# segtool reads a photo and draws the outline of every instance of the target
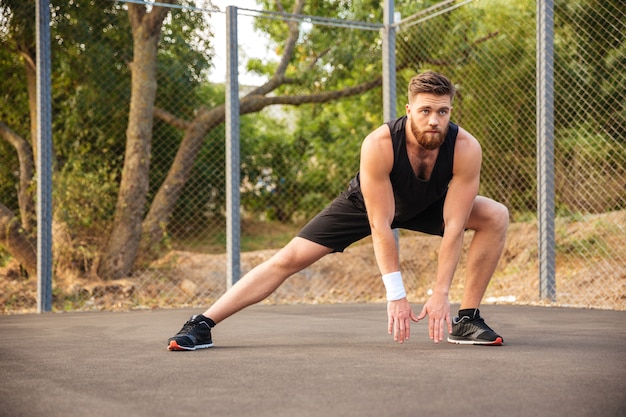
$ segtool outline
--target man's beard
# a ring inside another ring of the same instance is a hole
[[[447,125],[443,131],[438,131],[437,133],[433,133],[426,131],[421,131],[414,122],[411,116],[409,116],[411,121],[411,130],[413,134],[416,138],[418,143],[424,148],[428,150],[433,150],[439,148],[443,143],[445,139],[447,132]]]

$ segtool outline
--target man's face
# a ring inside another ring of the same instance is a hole
[[[412,103],[406,105],[406,110],[410,125],[410,129],[420,145],[426,149],[433,150],[441,146],[447,133],[452,107],[450,97],[446,95],[442,96],[426,93],[420,93],[414,98]]]

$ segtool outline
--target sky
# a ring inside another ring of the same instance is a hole
[[[245,68],[241,65],[245,62],[242,55],[252,58],[263,58],[267,56],[268,52],[268,41],[264,39],[262,34],[253,31],[253,17],[239,15],[238,20],[238,39],[240,55],[239,58],[239,84],[245,86],[261,85],[266,81],[264,78],[251,74],[246,73]],[[213,13],[211,17],[211,22],[213,26],[215,35],[215,55],[213,59],[214,68],[209,78],[210,82],[221,83],[225,82],[226,76],[226,7],[231,5],[240,8],[259,10],[262,8],[256,4],[256,0],[212,0],[212,3],[223,13]]]

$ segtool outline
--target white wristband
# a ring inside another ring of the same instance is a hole
[[[400,270],[395,272],[389,273],[382,276],[382,279],[386,289],[386,296],[388,301],[393,301],[401,299],[406,297],[405,289],[403,283],[402,276]]]

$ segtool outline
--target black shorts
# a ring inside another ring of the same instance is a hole
[[[317,215],[299,232],[298,236],[330,248],[335,252],[342,252],[351,244],[371,234],[369,222],[365,208],[362,202],[352,200],[342,194]],[[444,228],[443,215],[444,196],[424,210],[408,220],[402,221],[394,220],[391,228],[404,229],[442,236]]]

